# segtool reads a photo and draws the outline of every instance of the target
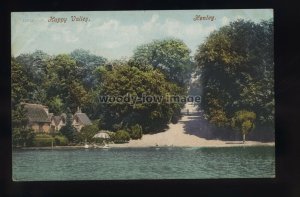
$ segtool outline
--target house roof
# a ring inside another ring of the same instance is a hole
[[[79,122],[84,125],[92,125],[92,122],[91,121],[85,113],[77,113],[73,116],[77,117]]]
[[[58,125],[61,120],[61,116],[53,116],[52,119],[54,121],[55,125]]]
[[[49,117],[46,111],[46,106],[38,104],[32,104],[26,103],[25,102],[24,107],[26,111],[26,114],[29,120],[29,122],[39,122],[43,123],[47,122],[51,122]]]

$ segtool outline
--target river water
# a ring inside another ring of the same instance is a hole
[[[275,177],[275,147],[234,147],[212,148],[126,148],[94,149],[28,150],[14,150],[12,154],[13,180],[18,181],[66,180],[113,180],[136,179],[192,179],[225,178],[270,178]]]

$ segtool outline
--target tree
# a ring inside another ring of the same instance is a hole
[[[116,132],[114,136],[114,142],[117,143],[125,143],[129,141],[130,140],[130,136],[128,132],[124,130],[120,130]]]
[[[43,85],[46,79],[47,71],[47,65],[50,60],[51,59],[49,55],[43,52],[43,51],[38,50],[34,52],[26,54],[22,54],[16,57],[15,60],[17,63],[21,65],[23,73],[23,78],[27,78],[26,84],[28,84],[27,87],[23,84],[25,90],[26,88],[27,94],[26,99],[31,102],[38,103],[45,103],[47,99],[46,93],[45,89]],[[18,79],[20,78],[14,77],[12,78]],[[32,86],[29,89],[28,85]]]
[[[189,81],[191,72],[193,67],[193,63],[190,56],[191,51],[184,42],[178,39],[166,39],[164,40],[156,40],[150,43],[139,46],[134,50],[133,60],[139,68],[143,69],[147,69],[151,68],[158,69],[166,76],[167,80],[173,82],[182,87]]]
[[[274,72],[273,49],[273,21],[264,21],[260,23],[255,23],[250,21],[238,20],[211,33],[203,44],[199,46],[195,56],[196,63],[200,71],[200,80],[199,85],[202,91],[202,99],[200,105],[209,121],[219,127],[226,128],[230,127],[230,119],[235,116],[235,112],[241,109],[248,109],[256,113],[257,119],[257,128],[266,126],[274,131],[274,80],[273,76]]]
[[[33,91],[34,87],[34,85],[26,74],[26,73],[23,66],[19,63],[17,62],[15,58],[12,57],[11,62],[11,93],[12,105],[14,106],[20,103],[20,102],[28,100],[29,96],[29,92]]]
[[[256,114],[254,112],[243,110],[239,111],[237,111],[234,116],[231,120],[231,126],[235,129],[241,132],[243,136],[243,143],[245,143],[245,136],[251,131],[255,128],[255,126],[254,122],[256,118]]]
[[[29,146],[33,144],[33,140],[35,135],[32,129],[27,127],[28,122],[28,118],[26,116],[26,112],[23,105],[19,104],[15,106],[14,107],[12,111],[12,142],[13,146]]]
[[[92,54],[88,51],[83,49],[76,49],[70,53],[70,56],[74,59],[75,59],[78,66],[77,71],[80,78],[80,80],[83,84],[85,88],[90,89],[94,88],[97,83],[97,78],[94,72],[97,67],[100,67],[104,65],[107,61],[105,58]]]
[[[89,91],[85,88],[80,80],[80,76],[78,73],[78,66],[73,58],[68,55],[63,54],[55,57],[49,64],[47,68],[48,75],[47,76],[48,78],[46,82],[47,95],[50,101],[52,100],[58,102],[57,97],[61,98],[63,104],[62,108],[65,109],[70,108],[72,112],[75,112],[78,106],[83,108],[83,109],[91,103],[91,96]],[[54,103],[49,102],[53,105]]]
[[[62,127],[60,131],[61,133],[62,134],[67,138],[69,142],[73,142],[74,143],[77,139],[76,140],[77,135],[77,131],[76,128],[74,128],[72,124],[73,122],[73,118],[71,113],[69,112],[68,114],[67,112],[66,125]]]
[[[129,132],[131,139],[140,139],[142,136],[142,127],[138,124],[131,126],[130,130],[129,131]]]
[[[47,104],[48,104],[49,110],[51,112],[56,115],[61,115],[64,111],[63,100],[58,96],[56,96],[50,99],[49,100]]]
[[[139,68],[123,63],[125,64],[113,67],[112,70],[107,70],[101,74],[103,79],[100,85],[100,96],[107,96],[124,97],[128,96],[142,99],[143,97],[148,96],[162,97],[161,102],[145,102],[139,101],[134,103],[124,102],[110,102],[100,101],[104,104],[101,118],[100,117],[103,129],[116,131],[116,130],[128,128],[136,124],[140,124],[145,132],[153,132],[163,130],[170,121],[173,116],[177,116],[183,104],[177,103],[167,103],[167,95],[183,95],[184,93],[183,89],[177,86],[176,84],[168,82],[160,71],[156,69],[150,69],[146,71],[140,70]],[[114,127],[114,125],[119,125],[118,127]]]
[[[78,134],[78,139],[80,142],[84,142],[86,139],[88,142],[92,141],[94,135],[96,135],[98,133],[99,129],[97,124],[91,124],[93,125],[88,125],[83,127]]]

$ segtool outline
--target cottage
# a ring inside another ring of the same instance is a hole
[[[54,132],[58,132],[64,125],[65,127],[66,121],[66,119],[67,117],[65,113],[63,113],[59,116],[51,116],[51,131]]]
[[[25,108],[28,119],[29,120],[28,127],[32,128],[35,132],[44,132],[48,133],[52,132],[56,132],[60,131],[61,128],[66,125],[67,114],[63,113],[59,116],[54,116],[53,113],[49,113],[48,107],[40,104],[37,104],[23,103]],[[84,126],[91,125],[92,125],[92,123],[88,116],[84,113],[82,113],[80,108],[78,108],[77,112],[73,115],[72,119],[73,119],[72,125],[73,125],[79,133]]]
[[[34,131],[35,132],[44,132],[49,133],[50,131],[50,124],[51,122],[49,116],[49,112],[48,107],[43,105],[37,104],[23,103],[24,107],[24,108],[26,111],[26,115],[28,118],[28,127],[32,128]]]
[[[91,121],[85,113],[82,113],[80,108],[78,106],[78,109],[76,113],[75,113],[73,117],[73,121],[72,125],[76,128],[79,133],[80,131],[83,127],[88,125],[92,125],[92,122]]]

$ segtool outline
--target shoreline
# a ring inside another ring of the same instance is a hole
[[[212,137],[211,134],[209,124],[203,117],[201,112],[197,110],[197,107],[193,105],[193,103],[189,102],[185,104],[183,111],[189,111],[189,114],[184,114],[177,124],[168,124],[169,128],[165,131],[160,133],[152,134],[144,134],[141,139],[131,140],[126,143],[120,144],[108,144],[110,148],[170,148],[194,148],[213,147],[217,148],[228,147],[244,147],[267,146],[275,146],[275,141],[267,142],[256,141],[246,140],[245,144],[241,141],[228,141],[217,139],[208,139],[208,137]],[[91,146],[87,148],[83,145],[68,146],[40,147],[22,147],[18,149],[87,149],[107,149],[107,147],[97,146],[89,145]]]
[[[238,141],[231,141],[223,144],[213,145],[215,144],[210,144],[195,146],[180,146],[176,145],[176,146],[165,145],[161,145],[155,146],[156,145],[148,146],[150,145],[136,146],[130,146],[129,143],[119,144],[109,144],[109,148],[220,148],[241,147],[259,147],[264,146],[275,147],[275,142],[266,142],[248,141],[251,143],[244,143],[246,144],[241,143]],[[47,150],[51,149],[55,150],[70,149],[104,149],[106,148],[98,147],[92,147],[86,148],[83,146],[56,146],[52,147],[25,147],[13,148],[13,150]]]

